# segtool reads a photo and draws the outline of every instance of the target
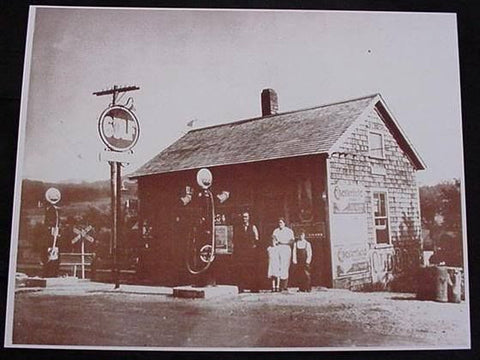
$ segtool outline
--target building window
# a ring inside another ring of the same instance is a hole
[[[381,133],[371,132],[369,134],[369,154],[371,157],[384,159],[384,145],[383,136]]]
[[[378,244],[388,244],[390,243],[388,223],[387,202],[387,196],[386,192],[373,192],[374,221],[376,242]]]

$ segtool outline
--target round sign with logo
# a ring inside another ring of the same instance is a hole
[[[127,151],[133,148],[138,140],[139,136],[139,124],[138,120],[133,112],[124,106],[116,105],[106,109],[100,116],[98,125],[100,137],[107,147],[114,151],[123,152]]]

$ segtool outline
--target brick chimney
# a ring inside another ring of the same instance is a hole
[[[269,88],[270,89],[264,89],[261,94],[261,96],[262,116],[267,116],[276,114],[278,111],[278,98],[277,94],[274,90]]]

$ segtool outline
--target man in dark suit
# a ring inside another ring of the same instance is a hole
[[[250,222],[250,216],[249,212],[244,212],[242,215],[242,223],[235,228],[234,233],[234,246],[233,251],[235,266],[235,270],[237,279],[237,283],[240,292],[241,292],[248,288],[251,292],[259,292],[259,275],[258,271],[259,265],[259,233],[257,227]]]

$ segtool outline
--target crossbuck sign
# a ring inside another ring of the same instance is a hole
[[[90,243],[94,243],[94,238],[87,234],[94,228],[90,225],[87,226],[87,227],[79,229],[75,228],[73,228],[73,232],[78,235],[76,237],[72,239],[72,244],[79,242],[77,241],[81,241],[81,264],[80,262],[81,267],[82,279],[85,279],[85,267],[86,263],[85,258],[87,254],[85,252],[85,240],[89,241]],[[75,266],[75,270],[74,271],[76,275],[76,264]]]
[[[90,225],[85,228],[81,229],[73,228],[73,232],[78,235],[73,239],[72,240],[72,244],[74,244],[78,242],[79,240],[84,239],[92,243],[94,242],[94,238],[87,234],[94,228]]]

